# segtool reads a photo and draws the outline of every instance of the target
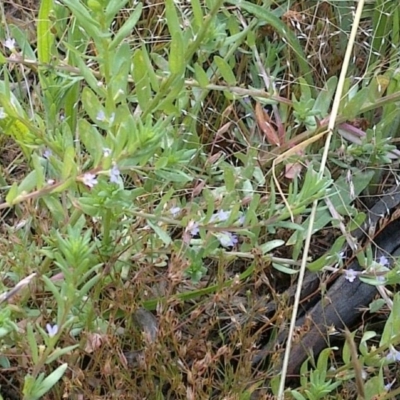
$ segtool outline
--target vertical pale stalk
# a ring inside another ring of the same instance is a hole
[[[349,64],[354,43],[364,5],[365,0],[359,0],[350,37],[341,71],[329,121],[324,149],[319,172],[319,178],[322,178],[326,166],[329,148],[342,96],[344,84]],[[284,394],[287,370],[289,362],[291,347],[297,316],[299,306],[301,291],[305,273],[308,256],[315,217],[318,204],[318,200],[315,200],[312,207],[302,260],[299,276],[294,304],[291,319],[290,327],[285,352],[278,394],[278,400],[284,400]]]

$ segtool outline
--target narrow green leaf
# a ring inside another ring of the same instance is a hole
[[[113,102],[110,104],[117,104],[125,101],[126,95],[129,92],[128,87],[129,75],[131,68],[131,63],[132,51],[128,43],[124,42],[119,46],[115,52],[115,57],[117,58],[113,61],[112,70],[112,77],[110,81],[109,85],[112,95]]]
[[[176,8],[173,0],[166,0],[165,3],[165,11],[166,19],[169,31],[173,39],[175,35],[180,35],[182,34],[180,26],[180,22],[178,17]]]
[[[295,34],[291,31],[275,13],[275,10],[272,10],[268,7],[260,6],[247,1],[242,0],[240,3],[240,9],[248,12],[252,14],[260,20],[272,26],[277,31],[280,36],[284,38],[295,53],[301,70],[300,75],[304,77],[310,87],[313,88],[314,84],[312,78],[312,72],[304,53],[303,48]],[[226,1],[235,6],[237,6],[237,1],[233,0]],[[279,6],[277,10],[279,11]]]
[[[37,189],[41,189],[44,185],[45,181],[44,169],[40,162],[38,155],[34,153],[33,155],[32,153],[32,161],[35,173],[36,173],[36,185]]]
[[[129,0],[110,0],[108,1],[103,1],[103,4],[107,4],[105,9],[104,12],[106,19],[106,25],[111,25],[111,24],[119,12],[125,7]]]
[[[133,70],[132,75],[135,83],[136,93],[137,99],[142,110],[146,108],[152,96],[151,95],[150,78],[149,80],[148,70],[144,58],[142,49],[137,49],[133,56]]]
[[[51,51],[54,39],[54,36],[51,32],[51,23],[49,17],[51,11],[53,7],[53,0],[43,0],[40,2],[40,6],[37,24],[37,42],[38,62],[45,64],[49,64],[51,59]]]
[[[235,175],[233,171],[233,168],[229,166],[228,166],[223,169],[224,178],[224,182],[228,193],[231,193],[235,191]]]
[[[26,193],[28,193],[35,189],[37,185],[37,176],[36,171],[33,170],[27,175],[25,177],[19,185],[18,190],[19,195]]]
[[[62,180],[66,180],[66,179],[76,175],[76,168],[77,168],[75,160],[75,149],[71,146],[69,146],[65,149],[63,161],[62,175]]]
[[[62,348],[57,348],[48,356],[46,360],[46,364],[50,364],[54,361],[55,361],[62,356],[69,353],[73,350],[80,346],[79,344],[75,344],[77,345],[73,345]]]
[[[165,230],[164,232],[164,230],[161,227],[149,220],[147,220],[148,225],[152,228],[157,235],[162,241],[166,246],[169,246],[171,244],[172,240]]]
[[[368,99],[369,88],[365,87],[358,91],[351,99],[344,103],[344,107],[341,111],[342,116],[343,116],[349,119],[354,119],[359,113],[361,109],[366,102],[366,99]]]
[[[85,147],[86,151],[89,153],[93,160],[93,165],[97,166],[100,162],[103,157],[103,149],[107,147],[104,142],[104,138],[95,127],[86,120],[82,119],[79,119],[78,126],[80,134],[80,138]]]
[[[36,399],[40,398],[50,390],[61,378],[64,374],[68,367],[68,363],[65,363],[61,365],[47,377],[45,378],[33,395],[37,396]]]
[[[11,37],[15,39],[19,46],[23,55],[24,55],[24,58],[35,61],[37,58],[36,52],[32,49],[32,46],[30,40],[31,40],[28,35],[28,31],[25,29],[21,29],[17,26],[15,25],[10,25],[9,27],[10,29],[10,33]]]
[[[193,14],[193,24],[196,28],[200,28],[203,22],[203,18],[204,18],[201,5],[199,0],[191,0],[191,7]]]
[[[104,36],[99,28],[99,22],[94,19],[91,15],[87,9],[80,0],[63,0],[63,3],[72,11],[74,16],[77,20],[82,28],[94,39],[104,38]]]
[[[272,251],[272,250],[285,244],[286,243],[282,240],[278,239],[274,240],[272,240],[261,245],[260,248],[261,251],[263,255],[267,254]]]
[[[201,66],[197,63],[194,64],[195,77],[200,86],[200,87],[204,88],[209,84],[209,80],[208,77],[206,73]]]
[[[82,101],[84,109],[90,117],[92,121],[102,129],[108,129],[109,123],[108,117],[104,108],[102,104],[98,98],[93,91],[86,87],[82,91]]]
[[[275,269],[285,274],[294,275],[292,274],[297,274],[299,271],[292,268],[283,264],[278,264],[280,263],[273,262],[272,265]]]
[[[332,76],[325,84],[324,88],[322,89],[317,98],[314,105],[313,110],[319,112],[322,117],[328,114],[329,109],[331,105],[333,97],[336,91],[337,87],[338,78],[336,76]]]
[[[73,53],[76,64],[76,66],[79,71],[80,75],[85,79],[85,83],[90,86],[90,87],[98,96],[106,97],[107,93],[103,86],[98,84],[100,83],[95,76],[92,70],[87,66],[85,62],[82,58],[82,55],[78,52],[76,48],[72,46],[67,43],[64,43],[65,47],[72,53]]]
[[[392,342],[390,340],[400,332],[400,293],[396,293],[393,300],[393,305],[389,317],[386,322],[382,335],[379,346],[387,345]]]
[[[18,195],[18,186],[17,182],[14,182],[11,187],[6,196],[6,200],[5,198],[7,204],[12,205],[14,201]]]
[[[28,324],[26,328],[26,333],[29,346],[31,352],[32,362],[36,365],[38,362],[38,347],[35,336],[33,330],[32,324],[28,322]]]
[[[159,90],[160,85],[158,76],[156,75],[151,61],[145,45],[143,44],[141,49],[142,51],[142,55],[147,74],[151,84],[153,91],[158,92]]]
[[[143,7],[143,5],[140,1],[139,3],[135,5],[135,9],[128,19],[124,22],[123,26],[119,29],[117,33],[113,39],[109,47],[109,50],[114,50],[127,36],[131,34],[133,29],[138,21],[141,15]]]
[[[185,67],[184,47],[183,40],[183,36],[181,32],[179,32],[172,36],[170,47],[169,60],[169,68],[171,73],[178,75],[183,74]]]
[[[350,205],[354,199],[351,195],[348,182],[347,184],[346,177],[342,176],[335,182],[333,186],[326,195],[328,196],[332,204],[336,210],[344,215],[348,215],[348,211],[351,209]],[[361,191],[365,189],[371,180],[374,174],[374,171],[369,171],[365,172],[357,171],[354,175],[353,184],[354,182],[354,193],[356,197]],[[314,224],[314,233],[318,231],[328,224],[333,219],[327,207],[323,207],[317,211]],[[287,245],[294,245],[302,242],[300,239],[302,232],[296,232],[287,240]],[[308,217],[307,219],[302,225],[305,230],[308,229],[309,219]]]
[[[215,64],[216,64],[221,75],[228,85],[233,86],[237,85],[236,84],[236,78],[231,67],[229,65],[224,59],[218,56],[215,56],[214,59]]]
[[[78,108],[75,106],[77,105],[80,93],[80,79],[76,79],[78,80],[73,84],[71,86],[67,91],[64,97],[64,106],[65,120],[69,127],[71,132],[76,132],[76,126],[78,118],[77,119],[77,114]]]

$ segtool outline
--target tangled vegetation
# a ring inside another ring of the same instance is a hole
[[[283,349],[278,348],[257,367],[252,361],[261,347],[274,345],[277,336],[291,321],[291,303],[285,290],[295,285],[303,257],[312,272],[343,271],[342,249],[348,233],[365,220],[364,198],[372,199],[395,181],[400,152],[395,148],[400,134],[400,10],[396,1],[380,0],[364,4],[345,79],[332,137],[328,142],[330,116],[358,2],[275,0],[232,1],[208,0],[141,2],[134,0],[6,0],[0,4],[0,141],[3,149],[0,158],[1,199],[0,272],[0,397],[4,399],[270,399],[278,397]],[[400,391],[396,369],[400,299],[394,296],[392,310],[377,298],[346,341],[342,331],[334,344],[303,364],[300,376],[286,383],[284,398],[307,399],[352,399],[362,392],[369,399],[393,399]],[[311,210],[318,200],[309,253],[304,250]],[[361,383],[350,357],[357,357],[362,373]]]

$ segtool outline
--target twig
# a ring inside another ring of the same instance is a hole
[[[356,36],[365,0],[359,0],[344,60],[343,65],[339,79],[337,88],[328,125],[327,135],[319,173],[319,177],[322,178],[326,166],[329,148],[342,96],[344,84]],[[292,339],[294,333],[301,294],[302,285],[304,278],[313,229],[314,222],[318,204],[318,199],[313,202],[312,209],[310,215],[310,222],[308,228],[302,260],[302,265],[300,269],[294,305],[292,313],[290,326],[283,364],[278,393],[278,400],[284,400],[285,383],[291,349]]]

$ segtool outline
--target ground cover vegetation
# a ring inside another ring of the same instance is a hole
[[[365,203],[396,181],[400,116],[400,11],[395,0],[367,1],[363,8],[331,140],[326,141],[329,118],[353,23],[357,1],[249,1],[195,0],[187,1],[79,0],[5,1],[0,4],[0,146],[1,233],[0,238],[0,391],[2,399],[257,399],[280,398],[310,399],[395,398],[398,393],[399,297],[394,293],[392,306],[378,296],[351,333],[335,332],[322,353],[304,363],[297,378],[286,381],[284,396],[279,391],[282,349],[273,345],[279,332],[290,324],[292,303],[284,291],[297,283],[311,208],[318,201],[306,268],[323,276],[345,273],[349,282],[360,278],[354,271],[347,271],[341,250],[350,231],[362,223],[366,215]],[[374,260],[369,247],[357,254],[362,266],[377,264],[385,275],[387,259]],[[390,279],[378,282],[389,298],[398,279],[396,261]],[[261,366],[251,365],[256,352],[268,344],[274,350]],[[274,302],[274,313],[266,310]]]

